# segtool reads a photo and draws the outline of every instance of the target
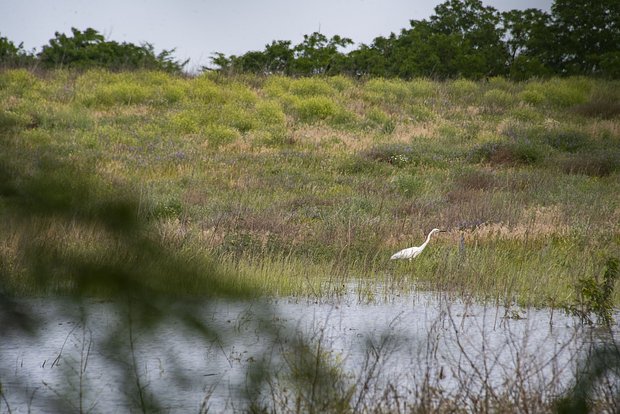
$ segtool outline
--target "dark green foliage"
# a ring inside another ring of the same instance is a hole
[[[35,60],[34,56],[23,49],[23,44],[16,45],[6,37],[0,37],[0,67],[5,68],[31,66],[34,64]]]
[[[141,46],[123,42],[106,41],[103,35],[99,34],[96,30],[89,28],[82,32],[76,28],[72,28],[72,37],[56,31],[55,38],[50,40],[48,45],[44,46],[38,56],[39,60],[44,67],[53,68],[62,68],[66,67],[83,69],[94,67],[101,67],[113,70],[136,69],[154,69],[172,72],[180,72],[187,62],[181,63],[172,58],[173,50],[165,50],[158,54],[155,54],[153,45],[147,43]]]
[[[616,381],[620,372],[620,351],[616,343],[612,341],[609,345],[601,345],[593,350],[582,363],[578,371],[575,384],[568,394],[563,398],[557,400],[555,406],[555,412],[559,414],[585,414],[597,412],[597,408],[593,406],[592,401],[596,388],[604,378],[611,378],[611,381]],[[611,397],[615,399],[616,404],[620,399],[616,385],[615,394]]]
[[[448,0],[435,7],[435,13],[428,19],[410,21],[410,26],[386,37],[378,36],[369,45],[363,44],[346,54],[343,50],[354,44],[353,40],[337,35],[329,38],[318,31],[304,37],[297,46],[286,40],[273,41],[261,51],[250,51],[239,56],[214,53],[211,61],[216,70],[225,73],[251,73],[265,75],[276,74],[298,76],[326,75],[373,76],[410,78],[415,77],[479,79],[496,76],[509,76],[517,80],[558,75],[583,75],[620,79],[620,24],[620,3],[614,0],[593,1],[556,0],[549,14],[538,9],[512,10],[502,13],[478,0]],[[73,28],[71,37],[57,32],[36,58],[5,38],[0,38],[0,65],[5,67],[41,65],[48,68],[69,67],[83,68],[102,67],[114,70],[143,68],[180,72],[186,63],[174,61],[171,49],[155,54],[153,46],[147,43],[141,46],[105,40],[96,30],[89,28],[83,31]],[[607,115],[607,110],[595,111]]]
[[[559,131],[555,131],[546,136],[547,143],[551,146],[562,151],[575,152],[586,147],[590,144],[590,139],[588,135],[583,132],[576,130],[561,130]]]
[[[554,63],[561,72],[571,75],[601,75],[610,77],[617,76],[618,50],[620,43],[620,2],[613,0],[556,0],[552,7],[552,14],[554,18],[555,46],[549,50],[556,54]]]
[[[389,144],[387,145],[382,145],[373,147],[363,152],[362,156],[367,159],[387,163],[396,166],[403,166],[415,162],[418,156],[414,153],[414,149],[410,146],[402,144]]]
[[[468,159],[472,162],[476,163],[487,162],[491,164],[506,164],[510,165],[523,164],[534,164],[542,158],[542,153],[540,149],[528,141],[494,141],[479,145],[469,152]]]
[[[506,42],[508,48],[510,73],[511,77],[517,80],[522,80],[537,76],[550,74],[550,69],[544,64],[548,59],[548,54],[552,47],[551,16],[537,9],[527,9],[525,10],[513,10],[502,13],[503,23],[508,35]]]
[[[608,326],[613,323],[613,319],[612,314],[614,309],[612,296],[616,283],[620,276],[620,259],[611,256],[606,263],[606,269],[603,276],[602,283],[591,277],[580,278],[577,284],[576,288],[578,295],[578,302],[565,306],[566,311],[571,314],[580,317],[582,321],[590,324],[594,323],[590,315],[595,314],[599,323]]]
[[[605,177],[617,171],[620,171],[620,152],[611,148],[610,150],[597,150],[590,152],[583,152],[577,153],[569,158],[565,159],[560,162],[561,167],[564,172],[570,174],[581,174],[596,177]]]
[[[290,41],[274,41],[266,46],[264,51],[251,51],[239,56],[233,56],[227,57],[220,53],[216,53],[211,62],[224,72],[242,72],[258,74],[274,74],[313,75],[336,74],[341,73],[341,69],[344,65],[344,55],[338,50],[354,43],[351,39],[341,37],[336,35],[329,39],[319,32],[315,32],[310,35],[304,35],[304,40],[293,48]]]
[[[294,48],[294,52],[295,58],[292,65],[292,73],[303,75],[314,75],[338,73],[337,67],[341,64],[340,60],[344,58],[338,49],[346,47],[354,42],[350,39],[341,37],[336,35],[329,39],[319,32],[315,32],[310,35],[304,35],[304,41]]]
[[[620,96],[618,93],[600,92],[593,95],[589,102],[577,105],[572,109],[577,113],[584,116],[595,118],[611,119],[620,115]]]
[[[347,54],[340,53],[337,49],[353,43],[348,39],[335,36],[330,40],[318,32],[305,37],[302,43],[294,47],[288,42],[274,42],[262,51],[251,51],[239,57],[217,54],[211,62],[223,71],[262,73],[279,73],[292,75],[337,74],[409,78],[421,76],[446,79],[460,77],[479,79],[484,77],[509,75],[517,80],[554,75],[594,75],[616,78],[620,75],[620,52],[616,49],[620,41],[620,27],[617,23],[620,15],[618,2],[607,0],[602,2],[567,0],[557,0],[550,15],[538,9],[514,10],[502,13],[478,0],[448,0],[435,8],[435,13],[427,20],[411,20],[411,26],[387,37],[378,36],[368,45],[363,44]]]
[[[179,218],[183,211],[183,207],[180,201],[175,199],[174,199],[163,202],[157,203],[153,208],[151,213],[151,217],[155,219],[170,218]]]

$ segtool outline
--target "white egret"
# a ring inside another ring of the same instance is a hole
[[[434,228],[428,235],[425,242],[421,245],[408,248],[402,250],[398,252],[391,256],[390,260],[399,259],[408,259],[410,260],[418,256],[424,249],[429,242],[432,235],[437,232],[443,232],[445,231],[440,229]]]

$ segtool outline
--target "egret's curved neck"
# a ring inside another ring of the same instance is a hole
[[[432,230],[428,235],[424,244],[427,244],[429,242],[432,235],[433,234],[435,233]]]

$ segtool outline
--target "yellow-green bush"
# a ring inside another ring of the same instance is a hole
[[[264,125],[284,125],[286,121],[286,117],[282,109],[281,105],[276,102],[272,101],[260,101],[256,106],[256,116],[260,123]]]
[[[43,129],[30,129],[23,131],[20,135],[20,139],[24,142],[36,145],[47,145],[53,143],[53,138],[52,134],[48,131]]]
[[[290,83],[290,92],[295,95],[302,97],[321,96],[331,96],[335,94],[335,89],[330,85],[326,79],[317,77],[308,77],[294,80]]]
[[[222,109],[220,119],[221,124],[234,128],[240,132],[244,133],[257,127],[257,121],[252,112],[236,104],[226,104]]]
[[[363,86],[363,98],[374,103],[401,103],[410,98],[411,90],[407,82],[400,80],[389,80],[381,78],[368,80]]]
[[[413,104],[410,108],[409,113],[410,119],[417,122],[423,122],[428,121],[434,119],[435,115],[432,109],[425,105],[419,104]]]
[[[208,145],[215,147],[232,142],[237,139],[241,136],[239,132],[236,129],[222,125],[216,124],[211,124],[206,126],[204,130],[204,134],[207,140]]]
[[[497,89],[491,89],[484,94],[482,100],[483,105],[488,109],[494,111],[505,109],[513,104],[515,100],[511,94],[503,90]]]
[[[460,97],[465,97],[473,95],[478,92],[479,88],[478,84],[473,81],[465,79],[458,79],[448,84],[449,92],[453,95]]]
[[[377,128],[382,132],[388,134],[392,133],[394,130],[396,122],[384,111],[376,107],[373,107],[366,113],[365,118],[369,126]]]
[[[12,70],[0,71],[0,93],[10,95],[21,97],[35,93],[44,90],[44,83],[33,74],[25,69]]]
[[[536,82],[531,82],[526,85],[525,91],[535,91],[544,97],[544,102],[551,105],[562,108],[568,107],[583,103],[587,101],[591,91],[592,85],[591,81],[581,78],[569,78],[567,79],[552,79],[548,81]],[[535,102],[529,101],[528,103],[536,104]],[[529,95],[530,99],[533,96]]]
[[[222,103],[225,99],[223,89],[222,87],[218,85],[207,76],[202,75],[190,81],[190,85],[188,93],[192,100],[195,100],[206,103]]]
[[[282,76],[270,76],[265,82],[263,87],[263,91],[270,97],[281,97],[285,95],[289,92],[291,85],[293,81],[291,78]]]
[[[259,101],[257,94],[251,89],[245,85],[238,82],[234,82],[223,86],[226,92],[228,102],[233,102],[238,105],[248,108],[253,106]]]
[[[338,113],[339,109],[338,105],[328,98],[323,96],[313,96],[308,98],[298,100],[295,104],[295,111],[300,121],[310,123],[334,117]]]
[[[172,114],[169,119],[170,124],[174,130],[180,133],[190,134],[199,132],[201,125],[200,118],[200,114],[194,111],[184,111]]]
[[[160,72],[146,71],[111,73],[100,70],[86,72],[76,80],[76,93],[79,101],[83,104],[89,106],[98,106],[107,107],[117,105],[147,104],[152,105],[167,105],[178,102],[184,99],[188,92],[188,85],[179,78],[174,78],[167,74]]]
[[[327,78],[327,83],[341,93],[345,91],[353,88],[355,84],[350,78],[340,75]]]
[[[533,105],[537,105],[542,104],[545,100],[545,95],[541,91],[534,89],[526,89],[518,94],[518,98],[522,101],[529,104]]]
[[[111,106],[120,104],[127,105],[144,103],[148,99],[149,91],[146,87],[132,83],[126,82],[106,84],[99,84],[89,91],[83,91],[81,101],[88,106]]]
[[[528,122],[539,121],[543,118],[541,112],[535,109],[529,105],[522,105],[512,109],[509,113],[511,117],[515,118],[516,120]]]
[[[437,83],[426,79],[419,78],[409,82],[408,84],[411,91],[411,95],[415,98],[427,98],[432,96],[437,93]]]
[[[18,127],[22,128],[32,124],[33,120],[32,117],[27,114],[22,112],[9,109],[0,109],[0,129],[5,131],[9,129]]]
[[[514,87],[514,83],[508,80],[507,78],[503,77],[495,76],[497,77],[493,77],[488,80],[488,85],[493,89],[498,89],[503,90],[509,92],[511,92]]]

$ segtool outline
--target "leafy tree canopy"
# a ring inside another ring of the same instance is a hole
[[[225,73],[277,74],[294,76],[335,75],[396,77],[467,78],[477,79],[492,76],[508,76],[519,81],[533,77],[578,75],[620,78],[620,3],[616,0],[555,0],[549,14],[538,9],[512,10],[502,13],[478,0],[448,0],[436,7],[433,15],[428,19],[410,21],[410,27],[389,35],[376,37],[369,45],[361,44],[352,50],[346,51],[354,43],[351,39],[338,35],[330,37],[318,32],[307,35],[296,45],[287,40],[272,41],[262,50],[248,52],[239,56],[215,53],[211,60],[215,70]],[[116,70],[144,68],[180,72],[187,62],[179,62],[173,59],[173,49],[156,54],[151,44],[137,45],[108,41],[92,27],[82,31],[72,28],[70,35],[57,33],[38,55],[29,54],[6,38],[0,37],[0,67],[40,65],[47,68],[68,67],[80,68],[101,67]]]
[[[187,61],[181,63],[173,59],[174,50],[165,50],[158,54],[155,53],[153,45],[148,43],[138,46],[131,43],[108,41],[94,29],[88,28],[83,32],[75,28],[71,28],[72,36],[56,32],[54,38],[50,40],[48,45],[43,46],[42,50],[38,55],[39,60],[44,67],[52,68],[65,67],[81,68],[104,67],[112,70],[133,69],[155,69],[173,72],[180,72]]]
[[[12,41],[5,37],[0,36],[0,67],[5,67],[28,66],[32,65],[34,61],[34,57],[33,54],[26,52],[23,47],[23,42],[16,46]]]
[[[280,41],[267,45],[264,51],[251,51],[239,57],[216,54],[212,61],[218,70],[264,74],[277,73],[301,76],[320,74],[345,74],[357,76],[376,76],[409,78],[419,76],[438,78],[462,77],[475,79],[490,76],[510,76],[516,79],[553,75],[590,75],[620,78],[620,2],[613,0],[556,0],[549,14],[538,9],[514,10],[502,13],[478,0],[447,0],[435,8],[435,13],[428,19],[410,21],[410,27],[387,37],[376,37],[370,45],[363,44],[346,54],[340,50],[354,43],[349,39],[337,35],[329,39],[321,33],[306,35],[302,43],[293,47],[290,42]]]

